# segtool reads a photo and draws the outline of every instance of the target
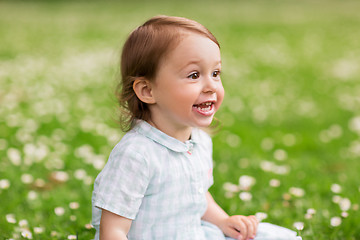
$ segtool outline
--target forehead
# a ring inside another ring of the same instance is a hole
[[[216,61],[217,62],[221,61],[220,50],[217,44],[209,38],[203,35],[196,33],[190,32],[186,32],[181,34],[179,40],[175,46],[165,55],[164,61],[171,61],[176,62],[180,64],[185,61],[185,62],[190,61],[203,61],[212,62]]]

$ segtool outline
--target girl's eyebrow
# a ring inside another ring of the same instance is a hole
[[[182,68],[184,68],[192,64],[198,64],[198,63],[202,61],[200,60],[190,60],[190,61],[183,65]],[[219,65],[220,64],[221,66],[222,61],[220,60],[216,62],[215,61],[215,65]]]
[[[198,64],[198,63],[202,61],[200,60],[193,59],[195,60],[191,60],[187,62],[183,65],[185,67],[192,64]]]

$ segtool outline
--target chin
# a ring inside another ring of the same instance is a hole
[[[211,120],[202,121],[198,121],[195,125],[195,127],[201,128],[205,128],[210,126],[213,120],[213,118],[211,118]]]

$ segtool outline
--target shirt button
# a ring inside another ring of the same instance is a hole
[[[204,188],[202,187],[201,186],[198,190],[199,193],[202,194],[204,193]]]

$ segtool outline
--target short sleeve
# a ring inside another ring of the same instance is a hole
[[[135,149],[137,147],[117,145],[113,150],[106,165],[97,178],[94,185],[94,189],[92,201],[94,207],[107,210],[116,214],[133,220],[136,216],[149,183],[149,170],[148,165],[143,156]]]

